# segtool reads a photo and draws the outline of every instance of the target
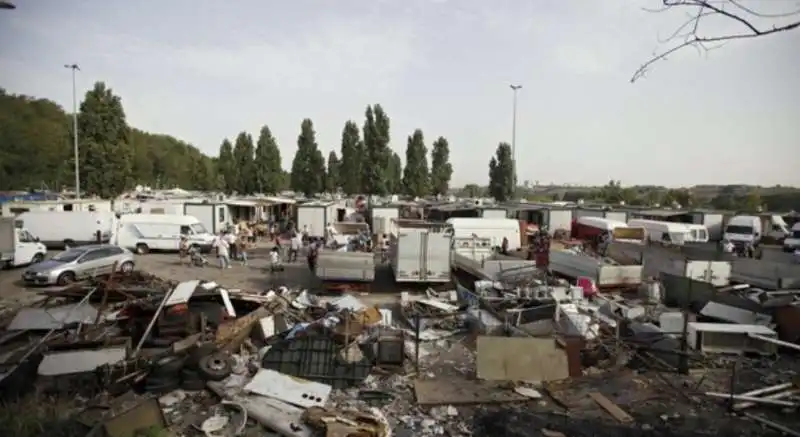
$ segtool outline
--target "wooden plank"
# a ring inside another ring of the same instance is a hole
[[[589,395],[597,404],[621,423],[630,423],[634,421],[633,417],[623,410],[617,405],[602,394],[598,392],[590,392]]]
[[[525,396],[521,395],[505,387],[500,383],[488,381],[470,380],[456,379],[458,380],[433,379],[429,380],[415,380],[415,394],[418,405],[461,405],[525,401],[530,400]]]

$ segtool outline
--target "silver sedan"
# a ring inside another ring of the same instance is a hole
[[[75,281],[98,276],[111,274],[116,265],[116,270],[124,273],[128,273],[134,270],[135,263],[134,256],[129,250],[113,245],[103,244],[97,245],[82,246],[71,248],[56,255],[52,258],[30,266],[25,271],[22,276],[24,283],[32,285],[66,285]]]

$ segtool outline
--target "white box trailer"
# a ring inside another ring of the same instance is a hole
[[[452,240],[449,234],[420,229],[405,229],[401,228],[396,238],[393,239],[390,256],[392,269],[397,283],[446,283],[450,281],[451,251]]]
[[[372,282],[375,277],[374,253],[358,252],[320,251],[317,259],[317,263],[315,271],[317,277],[324,281],[367,282]]]
[[[661,272],[682,276],[693,279],[697,281],[706,282],[718,287],[729,285],[732,272],[732,267],[731,263],[727,261],[684,260],[671,260],[666,263],[659,266]]]
[[[17,218],[25,229],[49,249],[62,249],[82,245],[97,243],[97,233],[99,230],[101,243],[109,243],[117,227],[117,218],[114,212],[62,211],[32,211],[20,214]]]
[[[642,284],[643,269],[642,265],[620,265],[608,264],[599,259],[568,250],[555,250],[550,252],[549,267],[551,271],[570,278],[587,277],[593,280],[597,286],[601,288],[634,287]]]

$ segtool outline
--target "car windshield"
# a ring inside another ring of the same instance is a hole
[[[61,262],[71,262],[75,261],[87,252],[84,250],[78,250],[72,249],[70,250],[64,251],[54,256],[52,259],[53,260]]]
[[[197,224],[192,224],[190,227],[195,234],[207,234],[208,232],[205,227],[201,224],[199,223],[195,223]]]
[[[753,226],[729,225],[724,232],[732,234],[738,234],[749,235],[753,234]]]

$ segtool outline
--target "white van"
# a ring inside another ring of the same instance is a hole
[[[46,255],[47,249],[36,237],[32,235],[25,229],[20,228],[22,222],[18,221],[11,217],[0,217],[0,268],[9,267],[17,267],[37,263],[44,260]]]
[[[740,216],[735,216],[729,220],[724,230],[723,239],[729,241],[735,245],[742,245],[750,243],[754,246],[759,246],[762,236],[762,222],[760,217],[754,216],[742,215]]]
[[[115,212],[67,211],[31,211],[17,215],[17,220],[22,222],[21,227],[27,229],[30,234],[39,238],[41,243],[49,249],[63,249],[76,246],[97,243],[97,232],[101,232],[101,242],[106,243],[110,241],[113,232],[117,225]]]
[[[490,239],[493,247],[500,247],[504,238],[508,238],[508,251],[518,250],[521,246],[520,224],[518,220],[512,219],[486,218],[451,218],[446,221],[447,227],[446,232],[450,234],[453,238],[471,238],[473,237]]]
[[[150,214],[126,214],[119,217],[119,227],[116,233],[115,244],[134,251],[139,254],[144,254],[150,251],[178,251],[179,249],[181,235],[186,235],[191,245],[196,247],[203,251],[209,251],[214,240],[214,235],[210,233],[198,219],[192,216],[180,215]]]
[[[800,248],[800,222],[793,224],[791,229],[790,234],[783,242],[783,250],[790,253],[794,252]]]
[[[645,229],[647,233],[647,239],[652,242],[660,242],[669,244],[680,245],[691,243],[708,242],[708,231],[706,227],[702,225],[677,223],[643,219],[633,219],[628,221],[628,226],[635,227],[641,227]]]

